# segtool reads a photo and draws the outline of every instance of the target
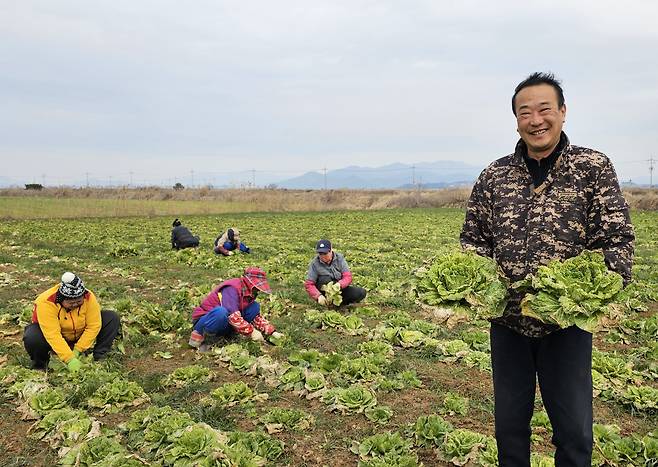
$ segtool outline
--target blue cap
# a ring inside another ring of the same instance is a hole
[[[319,253],[326,253],[332,250],[331,242],[329,240],[325,239],[320,239],[316,244],[316,252]]]

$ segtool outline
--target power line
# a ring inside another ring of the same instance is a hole
[[[649,164],[650,180],[650,188],[653,188],[653,178],[654,162],[656,162],[653,157],[650,157],[648,160]]]
[[[58,178],[59,183],[65,183],[75,185],[97,186],[106,184],[111,187],[127,184],[132,187],[136,183],[145,185],[171,185],[172,181],[180,181],[180,174],[175,174],[173,180],[169,174],[156,175],[139,171],[130,170],[125,172],[104,172],[94,173],[87,171],[82,173],[78,176],[69,173],[65,180]],[[327,166],[318,169],[294,170],[276,170],[249,169],[230,171],[204,172],[206,183],[213,182],[218,185],[228,184],[233,185],[250,185],[256,188],[256,172],[262,175],[263,183],[269,183],[268,178],[276,179],[281,178],[288,178],[282,174],[290,174],[291,177],[304,175],[308,173],[316,173],[322,176],[324,188],[328,190],[328,176],[331,171]],[[414,186],[418,183],[416,175],[416,165],[411,166],[389,167],[346,167],[332,170],[337,173],[362,174],[387,174],[392,173],[405,174],[407,170],[411,171],[411,181]],[[195,187],[200,181],[194,179],[194,170],[189,170],[189,177],[190,187]],[[17,179],[29,177],[33,179],[39,178],[33,174],[12,176]],[[54,179],[57,175],[48,175]]]

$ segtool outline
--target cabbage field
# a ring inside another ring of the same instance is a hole
[[[336,466],[497,465],[493,428],[493,404],[487,321],[455,319],[449,308],[418,302],[418,273],[430,269],[435,257],[456,251],[464,212],[453,208],[351,212],[229,214],[180,218],[202,240],[199,249],[172,251],[170,245],[171,218],[134,218],[4,221],[0,226],[0,458],[0,465],[169,466]],[[593,363],[595,436],[594,465],[658,466],[658,213],[637,212],[632,214],[637,236],[634,282],[615,309],[619,318],[595,334]],[[85,360],[79,373],[72,376],[54,356],[47,372],[32,371],[22,344],[22,330],[31,317],[33,299],[56,282],[65,270],[78,274],[99,299],[102,308],[115,309],[122,318],[123,334],[108,359],[100,363]],[[274,294],[259,297],[264,315],[286,336],[271,345],[238,337],[222,339],[205,354],[188,348],[191,311],[219,281],[238,276],[250,265],[265,268]],[[307,297],[302,284],[318,238],[329,238],[350,264],[355,284],[369,290],[365,303],[343,309],[322,309]],[[532,424],[533,466],[552,466],[551,427],[538,393]],[[252,253],[222,257],[211,252],[214,238],[229,226],[237,226]]]

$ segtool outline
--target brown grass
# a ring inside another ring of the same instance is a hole
[[[632,210],[658,210],[658,189],[654,188],[632,188],[628,189],[624,189],[624,196]]]
[[[462,187],[432,190],[317,190],[257,189],[216,189],[209,187],[186,189],[177,191],[170,188],[152,187],[126,188],[82,188],[56,187],[35,191],[19,189],[0,189],[0,201],[5,200],[5,209],[0,209],[0,218],[14,218],[39,217],[39,211],[27,199],[32,199],[35,205],[41,206],[47,211],[63,206],[62,212],[54,217],[93,217],[100,216],[115,217],[135,215],[182,215],[266,211],[275,212],[298,211],[355,210],[398,208],[421,208],[442,207],[465,208],[472,187]],[[632,210],[658,210],[658,189],[633,188],[624,190],[624,194]],[[68,205],[75,204],[75,200],[83,200],[87,204],[93,204],[98,209],[80,208],[76,210]],[[22,210],[17,207],[19,199],[25,200]],[[42,212],[48,218],[53,212]]]
[[[48,201],[50,206],[54,200],[99,200],[103,201],[116,200],[122,207],[117,210],[126,212],[126,207],[137,202],[150,201],[157,213],[161,214],[161,208],[168,204],[179,214],[206,214],[240,211],[295,211],[350,210],[426,207],[461,207],[465,205],[470,193],[470,187],[435,190],[297,190],[275,189],[215,189],[207,187],[179,190],[155,187],[143,188],[79,188],[57,187],[37,191],[17,189],[0,189],[0,197],[6,200],[15,199],[33,199],[35,203],[26,203],[29,210],[41,200]],[[109,212],[108,216],[116,216],[114,212]]]

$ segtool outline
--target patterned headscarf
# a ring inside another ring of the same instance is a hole
[[[267,280],[265,271],[260,268],[256,267],[247,267],[244,273],[243,278],[250,286],[259,290],[267,294],[272,293],[271,288]]]

